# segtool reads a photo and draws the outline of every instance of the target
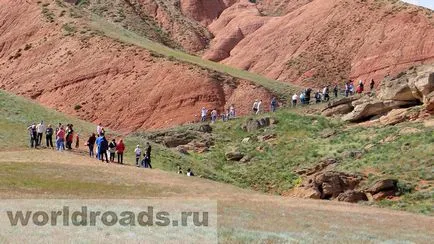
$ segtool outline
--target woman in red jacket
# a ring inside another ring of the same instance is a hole
[[[125,150],[125,146],[122,139],[121,138],[119,142],[116,146],[116,150],[118,155],[118,163],[123,164],[123,154]]]

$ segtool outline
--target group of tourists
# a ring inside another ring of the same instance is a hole
[[[42,141],[44,132],[45,134],[45,142],[46,147],[54,149],[53,142],[53,136],[55,136],[56,148],[57,150],[62,151],[66,149],[71,150],[72,148],[74,138],[75,136],[75,147],[78,148],[79,146],[79,134],[74,134],[73,124],[67,124],[65,128],[60,122],[54,131],[51,124],[45,125],[44,121],[41,121],[38,125],[34,123],[27,128],[29,133],[30,143],[30,148],[35,148],[42,147]]]
[[[200,112],[200,122],[204,122],[208,120],[208,118],[210,119],[211,123],[215,123],[218,119],[220,117],[221,121],[225,122],[230,120],[236,118],[236,115],[235,108],[234,104],[231,104],[227,109],[226,111],[221,113],[219,117],[218,112],[216,108],[213,108],[210,112],[206,107],[202,107],[201,111]],[[256,99],[253,104],[252,109],[252,113],[254,114],[258,114],[262,112],[262,100],[260,99]],[[271,98],[270,107],[270,111],[275,112],[278,106],[278,101],[276,97]]]
[[[331,96],[331,92],[336,99],[339,94],[339,88],[336,84],[331,91],[329,84],[322,89],[316,91],[314,94],[315,103],[317,104],[323,102],[328,102]],[[301,91],[300,94],[294,93],[291,99],[291,103],[292,107],[296,107],[299,102],[303,105],[311,103],[312,88],[308,88]],[[345,97],[352,96],[357,93],[357,94],[361,94],[365,91],[364,88],[364,84],[361,79],[358,84],[356,89],[354,89],[354,81],[350,80],[345,82],[345,86],[344,93]],[[369,84],[370,88],[370,92],[374,92],[375,82],[372,78]]]
[[[134,151],[135,153],[136,165],[137,167],[152,168],[151,161],[151,146],[148,141],[146,144],[146,147],[145,152],[143,155],[143,159],[141,160],[142,151],[140,147],[140,145],[137,145]]]
[[[210,112],[206,107],[202,107],[201,111],[200,112],[200,121],[203,122],[207,121],[208,117],[211,119],[211,123],[215,123],[217,120],[219,116],[216,108],[213,108]],[[231,106],[227,108],[226,112],[221,113],[220,116],[221,120],[225,122],[236,117],[235,108],[233,104]]]
[[[42,121],[38,124],[34,123],[27,128],[29,135],[31,148],[43,147],[42,139],[45,132],[46,148],[56,149],[61,152],[65,150],[72,150],[75,138],[75,148],[79,148],[80,144],[79,134],[74,132],[74,127],[71,123],[64,126],[61,122],[54,130],[51,124],[45,125],[44,121]],[[125,150],[125,145],[122,139],[117,142],[115,138],[108,141],[105,135],[105,131],[101,124],[99,124],[96,129],[96,133],[91,134],[85,144],[89,150],[89,156],[94,157],[103,162],[107,163],[115,161],[117,155],[117,163],[123,164],[123,157]],[[151,163],[151,147],[149,143],[146,143],[147,147],[145,152],[143,155],[143,160],[139,162],[141,155],[140,147],[138,144],[135,151],[136,157],[136,164],[138,167],[142,166],[148,168],[152,168]],[[53,145],[53,136],[55,139],[55,148]],[[95,150],[95,145],[96,147],[96,153]]]

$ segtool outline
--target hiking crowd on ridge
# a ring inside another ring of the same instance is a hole
[[[42,120],[38,125],[34,123],[27,128],[30,139],[30,147],[35,148],[42,147],[43,143],[43,135],[45,132],[45,147],[55,149],[61,152],[65,150],[72,150],[75,137],[75,148],[79,148],[80,142],[80,138],[79,134],[75,133],[73,124],[67,124],[65,127],[61,122],[54,130],[51,124],[46,125]],[[107,163],[115,161],[117,155],[117,163],[123,164],[123,158],[126,148],[122,138],[117,143],[115,139],[107,140],[104,129],[100,123],[96,129],[96,134],[92,133],[85,144],[88,148],[90,157],[94,157],[104,162],[104,158]],[[134,150],[135,158],[136,167],[152,168],[151,161],[151,145],[147,141],[145,151],[142,159],[142,150],[138,144]],[[331,91],[328,84],[321,90],[314,92],[315,103],[328,102],[330,99],[330,92],[337,99],[340,90],[336,84]],[[298,103],[305,105],[310,104],[313,91],[310,87],[301,91],[299,96],[296,92],[291,98],[291,106],[296,107]],[[361,79],[355,89],[353,80],[345,82],[344,97],[353,96],[355,93],[362,94],[364,91],[364,84]],[[231,104],[226,111],[220,114],[220,117],[223,122],[236,118],[235,104]],[[260,114],[263,110],[262,106],[263,101],[257,98],[252,105],[252,114]],[[279,105],[276,97],[273,97],[269,103],[270,107],[269,111],[275,112]],[[211,123],[215,123],[219,117],[216,107],[210,111]],[[203,122],[207,121],[208,111],[204,106],[200,112],[200,121]],[[374,91],[375,82],[373,78],[369,84],[370,92]],[[187,176],[195,176],[189,168],[187,172]],[[182,173],[182,169],[178,166],[178,173]],[[53,136],[55,140],[55,148],[53,144]]]
[[[312,94],[316,105],[323,102],[329,102],[332,96],[337,99],[340,93],[342,93],[345,97],[352,96],[356,94],[361,94],[365,91],[364,84],[361,79],[355,89],[354,81],[350,80],[344,83],[344,90],[340,92],[339,85],[334,85],[332,90],[329,85],[325,86],[325,87],[314,92],[312,88],[307,88],[302,90],[299,94],[295,93],[291,96],[291,107],[297,107],[297,104],[303,105],[307,105],[311,104],[311,100]],[[218,112],[216,108],[213,108],[210,112],[206,107],[202,107],[200,114],[200,122],[205,122],[209,117],[211,122],[211,123],[215,123],[219,117]],[[228,109],[220,114],[221,121],[225,122],[232,119],[236,118],[235,105],[232,103]],[[256,115],[261,113],[264,111],[263,106],[263,101],[260,99],[255,99],[252,106],[252,114]],[[271,101],[269,103],[270,108],[269,109],[270,112],[275,112],[279,106],[278,101],[276,97],[272,97]],[[369,84],[370,91],[369,92],[373,93],[375,86],[375,82],[372,78]],[[194,122],[198,122],[197,118]]]

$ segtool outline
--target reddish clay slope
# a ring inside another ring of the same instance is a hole
[[[209,29],[215,36],[210,48],[203,57],[263,74],[271,78],[312,86],[328,82],[339,82],[346,78],[361,79],[379,79],[388,73],[395,74],[411,66],[425,63],[434,62],[434,25],[433,12],[426,9],[419,8],[400,2],[395,2],[372,0],[361,1],[349,0],[279,0],[275,1],[265,0],[256,5],[246,0],[240,0],[239,2],[226,9],[216,21],[209,25]]]
[[[101,122],[106,126],[127,131],[131,131],[141,128],[161,128],[192,121],[202,106],[222,110],[235,102],[239,113],[248,113],[252,98],[270,99],[270,95],[265,90],[254,86],[245,81],[241,81],[193,66],[165,59],[142,49],[125,45],[103,37],[95,36],[88,32],[84,34],[86,27],[80,23],[84,19],[74,20],[63,17],[56,17],[53,23],[45,21],[41,12],[41,5],[37,6],[36,1],[28,3],[24,0],[7,0],[0,10],[0,88],[35,99],[43,104],[93,122]],[[64,31],[65,23],[76,28],[77,32],[73,35]],[[52,12],[57,16],[61,9],[53,9]]]

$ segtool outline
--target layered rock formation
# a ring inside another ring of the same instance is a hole
[[[409,67],[434,61],[434,30],[433,11],[412,6],[399,1],[384,1],[372,0],[360,1],[338,0],[258,1],[257,5],[247,0],[241,0],[224,10],[218,19],[209,25],[209,29],[215,36],[208,51],[205,53],[204,57],[265,75],[271,78],[312,86],[333,82],[341,82],[346,79],[370,79],[381,80],[386,74],[395,75]]]
[[[364,96],[345,98],[331,103],[323,110],[322,114],[326,116],[339,115],[345,114],[341,118],[346,121],[357,122],[368,120],[372,118],[379,118],[380,123],[389,124],[394,124],[405,120],[409,115],[405,109],[401,109],[397,111],[392,111],[396,109],[411,107],[417,105],[423,104],[426,111],[430,113],[434,113],[433,96],[434,98],[434,65],[423,65],[425,66],[414,67],[392,78],[388,78],[382,81],[379,87],[377,95],[367,94]],[[380,117],[391,111],[387,116]]]
[[[69,114],[77,115],[83,119],[94,122],[101,122],[104,126],[131,131],[142,128],[146,129],[168,127],[193,121],[200,112],[201,107],[216,108],[221,111],[234,102],[238,114],[247,113],[250,109],[252,97],[267,100],[272,96],[265,90],[252,85],[246,81],[238,80],[228,76],[165,58],[136,47],[126,45],[95,34],[84,25],[85,17],[72,19],[68,16],[58,17],[64,8],[44,7],[34,2],[8,0],[0,10],[0,88],[21,95],[32,98],[45,105]],[[48,21],[42,12],[44,8],[55,16],[55,22]]]

